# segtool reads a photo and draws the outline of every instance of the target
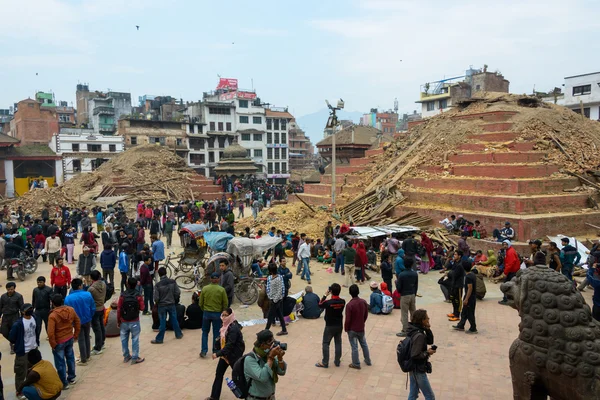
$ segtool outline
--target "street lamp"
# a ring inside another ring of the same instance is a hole
[[[330,115],[327,122],[326,128],[330,128],[332,131],[332,154],[331,163],[332,167],[331,171],[332,175],[331,186],[331,201],[332,213],[335,213],[336,209],[336,145],[335,128],[338,124],[338,120],[337,118],[336,111],[344,108],[344,101],[340,98],[337,103],[337,107],[333,107],[327,100],[325,100],[328,107],[330,111]]]

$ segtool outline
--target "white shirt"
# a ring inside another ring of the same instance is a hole
[[[23,318],[24,330],[24,339],[25,353],[27,353],[33,349],[37,348],[36,331],[36,323],[33,317],[29,319]]]
[[[310,251],[310,247],[307,243],[303,243],[299,248],[298,254],[298,258],[302,259],[303,258],[310,258],[311,254]]]

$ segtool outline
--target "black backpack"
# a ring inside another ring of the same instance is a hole
[[[113,283],[107,283],[105,280],[104,282],[106,286],[105,301],[105,303],[112,298],[113,294],[114,294],[115,290]]]
[[[244,373],[244,362],[247,357],[255,357],[252,352],[251,352],[244,355],[235,362],[232,368],[232,380],[240,391],[240,393],[233,392],[237,398],[245,399],[248,395],[249,389],[251,385],[253,379],[247,380]]]
[[[412,358],[411,359],[412,340],[411,336],[408,336],[400,342],[397,347],[397,360],[400,367],[403,372],[411,372],[414,368],[414,364]]]
[[[121,315],[123,320],[127,321],[131,321],[135,320],[139,317],[139,313],[140,309],[138,300],[136,295],[125,292],[121,295],[123,296],[123,301],[121,311]]]

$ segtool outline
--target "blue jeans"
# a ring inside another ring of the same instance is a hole
[[[572,277],[573,272],[573,268],[572,264],[571,266],[563,264],[561,269],[561,273],[571,281],[573,280],[573,275]]]
[[[36,388],[32,385],[33,386],[25,386],[22,391],[22,394],[29,400],[42,400],[42,399],[39,395]]]
[[[74,339],[72,338],[65,342],[58,345],[53,349],[54,363],[59,377],[64,385],[66,385],[76,377],[75,372],[75,358],[73,348]]]
[[[417,400],[419,391],[423,393],[425,400],[435,400],[435,396],[429,383],[428,378],[426,373],[413,371],[409,373],[410,379],[410,389],[409,393],[408,400]]]
[[[340,254],[336,254],[335,265],[334,269],[336,273],[339,272],[340,267],[341,269],[342,274],[344,274],[344,256],[341,252]]]
[[[175,304],[170,306],[158,306],[158,314],[160,322],[159,331],[157,335],[155,340],[159,342],[163,341],[166,329],[166,319],[168,314],[176,337],[179,338],[183,335],[177,319]]]
[[[258,277],[263,277],[262,271],[261,270],[259,264],[255,263],[254,262],[251,266],[252,271],[255,272]]]
[[[120,332],[120,336],[122,347],[123,357],[127,358],[131,355],[134,360],[139,357],[139,340],[141,329],[140,320],[128,322],[124,321],[121,322]],[[132,349],[132,354],[130,354],[129,349],[129,336],[131,333]]]
[[[352,364],[356,366],[360,366],[360,362],[358,348],[359,343],[363,352],[365,362],[367,365],[371,365],[371,361],[368,347],[365,336],[365,332],[360,332],[348,331],[348,336],[351,347]]]
[[[213,345],[212,343],[213,354],[215,351],[215,343],[217,339],[220,335],[220,329],[222,325],[221,313],[217,312],[211,312],[205,311],[203,315],[202,332],[202,336],[201,353],[207,354],[208,350],[208,337],[210,329],[212,323],[213,337]]]
[[[303,269],[301,277],[307,279],[305,280],[309,281],[311,280],[310,275],[309,262],[309,258],[302,258]]]

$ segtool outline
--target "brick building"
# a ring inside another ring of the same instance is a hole
[[[361,125],[370,126],[380,130],[381,132],[386,133],[392,134],[396,132],[396,128],[399,118],[397,113],[390,110],[389,111],[379,112],[378,109],[374,108],[368,114],[364,114],[361,118]]]
[[[129,118],[123,118],[118,121],[118,128],[117,135],[124,136],[124,144],[126,149],[132,147],[143,144],[155,144],[168,147],[174,150],[176,154],[187,160],[189,151],[187,143],[186,129],[189,125],[186,123],[171,121],[157,121]]]
[[[47,145],[50,141],[53,135],[59,132],[59,122],[56,109],[55,107],[46,107],[37,101],[29,98],[19,102],[13,119],[10,124],[10,136],[19,140],[22,145],[35,144],[40,144]]]

